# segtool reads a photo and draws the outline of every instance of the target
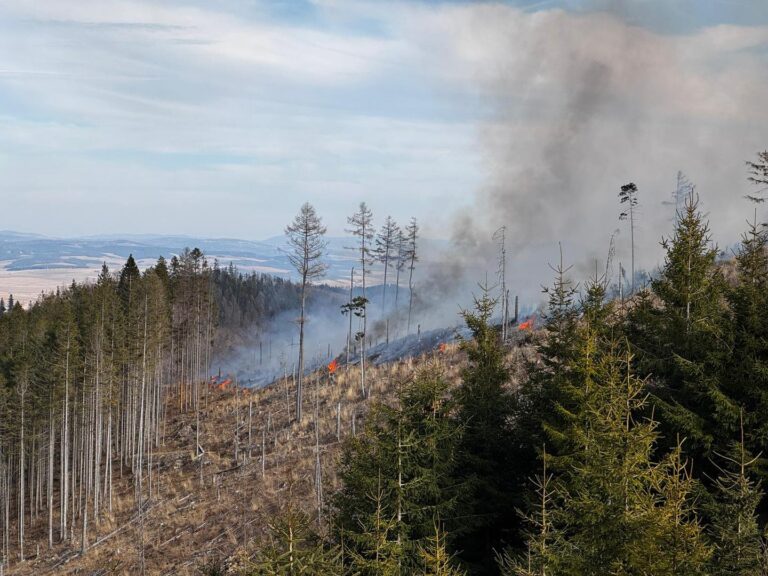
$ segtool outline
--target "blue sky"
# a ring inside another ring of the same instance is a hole
[[[649,247],[669,220],[660,207],[681,168],[709,192],[706,205],[722,219],[722,231],[733,236],[743,221],[743,207],[732,201],[743,187],[743,160],[768,145],[765,103],[768,85],[768,1],[694,0],[463,2],[304,1],[0,0],[0,228],[63,235],[115,233],[167,233],[259,239],[278,234],[304,201],[314,202],[333,234],[341,234],[358,201],[367,200],[380,220],[387,213],[402,221],[413,215],[424,221],[429,236],[453,236],[457,215],[474,217],[482,231],[504,223],[519,231],[519,241],[555,242],[567,230],[587,245],[605,239],[617,225],[604,199],[626,178],[644,179]],[[567,175],[547,163],[554,148],[567,159]],[[569,188],[563,197],[549,194],[552,187]],[[586,221],[593,218],[612,222],[596,227]],[[552,217],[571,201],[576,208]]]

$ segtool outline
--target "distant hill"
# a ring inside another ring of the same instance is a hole
[[[203,238],[175,235],[137,235],[121,234],[66,238],[61,238],[11,231],[0,231],[0,296],[12,293],[22,302],[36,298],[43,291],[52,290],[75,279],[81,281],[95,278],[104,261],[113,270],[122,266],[130,253],[142,268],[150,265],[161,255],[169,258],[187,248],[198,247],[205,253],[210,263],[217,259],[220,266],[227,266],[231,263],[241,270],[267,273],[285,278],[296,278],[286,255],[286,237],[278,236],[259,241],[253,241],[228,238]],[[347,285],[351,266],[355,265],[355,252],[346,248],[355,244],[354,238],[329,237],[326,261],[329,267],[325,281],[332,285]],[[443,241],[426,239],[421,241],[423,250],[433,253],[447,244]]]
[[[286,254],[287,246],[285,237],[277,236],[261,241],[252,241],[229,238],[201,238],[189,236],[159,235],[107,235],[72,238],[60,238],[9,231],[0,231],[0,260],[7,271],[87,268],[100,267],[102,262],[124,261],[131,253],[137,261],[154,261],[161,255],[168,258],[186,248],[198,247],[205,253],[211,263],[216,258],[222,266],[231,262],[240,269],[266,272],[281,276],[290,277],[293,273]],[[347,248],[354,245],[354,238],[329,237],[327,259],[329,266],[327,280],[345,282],[348,278],[350,267],[354,265],[355,253]],[[430,248],[441,246],[445,242],[426,239],[424,243]]]

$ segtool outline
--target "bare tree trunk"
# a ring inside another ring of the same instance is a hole
[[[25,513],[25,461],[25,439],[24,435],[25,421],[25,408],[26,382],[22,382],[20,391],[21,401],[20,411],[21,415],[20,440],[19,463],[19,508],[18,521],[19,557],[21,562],[25,560],[24,551],[24,535]]]
[[[315,412],[314,416],[315,424],[315,436],[316,444],[315,448],[316,456],[316,472],[315,476],[316,492],[317,513],[318,517],[318,528],[322,529],[322,504],[323,500],[322,485],[322,471],[320,455],[319,430],[319,393],[320,377],[318,373],[316,377],[315,396]]]
[[[248,424],[248,459],[250,460],[252,456],[252,423],[253,403],[252,399],[249,399]]]
[[[49,432],[48,455],[47,495],[48,517],[48,546],[50,550],[53,546],[53,489],[54,467],[55,431],[55,424],[53,416],[53,404],[52,401],[49,410]]]
[[[346,365],[349,366],[350,358],[350,353],[352,345],[352,315],[350,312],[349,317],[349,325],[347,341]],[[354,276],[354,267],[352,267],[350,275],[350,287],[349,300],[351,303],[353,298]]]
[[[304,335],[305,313],[305,303],[307,278],[305,273],[302,278],[301,294],[300,315],[299,324],[300,324],[299,347],[299,360],[296,399],[296,406],[297,422],[301,424],[302,416],[302,405],[304,366]]]

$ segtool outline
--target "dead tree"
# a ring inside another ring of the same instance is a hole
[[[409,291],[409,305],[408,316],[407,333],[410,333],[410,329],[413,303],[413,276],[415,268],[415,264],[418,260],[417,249],[417,243],[419,227],[415,218],[411,218],[410,222],[406,228],[406,247],[405,258],[408,263],[409,275],[408,285]]]
[[[386,299],[388,271],[392,264],[397,259],[398,253],[398,239],[400,235],[400,228],[391,216],[387,216],[376,238],[375,258],[382,264],[384,268],[382,295],[382,308],[381,313],[383,317],[387,314],[386,306]]]
[[[358,246],[351,248],[358,252],[358,260],[361,266],[362,296],[351,300],[350,305],[360,298],[357,308],[363,314],[355,313],[362,321],[362,330],[357,334],[361,344],[361,387],[365,396],[365,360],[367,324],[367,314],[365,314],[365,305],[368,301],[366,297],[366,279],[373,261],[371,246],[374,237],[372,220],[374,215],[365,202],[361,202],[358,211],[346,220],[351,227],[347,231],[357,238]],[[362,301],[362,307],[358,306]]]
[[[324,238],[327,229],[322,225],[322,221],[311,204],[305,202],[292,223],[285,230],[289,245],[288,259],[299,275],[301,288],[300,296],[299,339],[299,359],[296,398],[296,413],[297,421],[301,423],[302,415],[302,403],[304,364],[304,333],[307,287],[311,282],[320,278],[324,275],[327,267],[322,261],[327,244]]]
[[[631,294],[634,294],[635,288],[635,243],[634,239],[635,217],[635,212],[638,206],[637,194],[638,190],[637,186],[633,182],[622,186],[619,195],[620,203],[628,205],[626,209],[622,211],[619,217],[620,220],[629,220],[630,224],[631,244]]]

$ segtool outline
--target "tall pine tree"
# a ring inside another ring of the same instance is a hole
[[[454,523],[448,525],[461,539],[461,556],[463,560],[486,571],[494,569],[493,550],[516,536],[515,508],[521,504],[519,486],[522,482],[515,461],[515,440],[512,427],[513,399],[506,385],[510,379],[499,329],[490,323],[496,303],[485,286],[480,296],[475,299],[474,310],[463,312],[463,318],[473,337],[461,344],[468,357],[468,366],[461,372],[462,382],[455,394],[457,406],[457,424],[463,431],[458,450],[454,484],[463,486],[462,495]]]

